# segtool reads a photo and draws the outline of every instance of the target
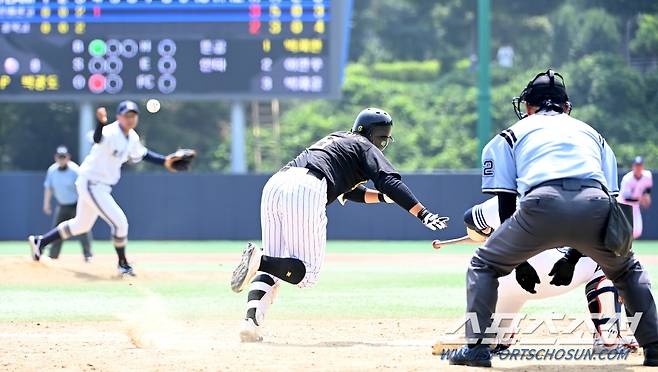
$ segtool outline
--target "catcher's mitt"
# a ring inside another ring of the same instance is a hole
[[[196,156],[196,151],[191,149],[180,149],[175,152],[166,156],[165,161],[165,166],[169,171],[173,172],[182,171],[186,171],[190,169],[190,165],[192,161]]]

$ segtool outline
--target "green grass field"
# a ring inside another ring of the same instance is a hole
[[[246,293],[234,294],[228,286],[230,274],[239,258],[244,242],[133,242],[129,244],[128,255],[138,274],[137,278],[117,279],[115,254],[109,242],[94,242],[95,259],[91,264],[83,263],[78,242],[65,242],[62,257],[58,261],[31,262],[25,242],[0,242],[0,370],[97,370],[108,371],[233,370],[237,371],[256,370],[433,370],[446,368],[448,363],[431,354],[431,344],[447,335],[465,311],[465,271],[474,246],[462,245],[433,250],[429,242],[366,242],[332,241],[328,243],[326,260],[319,282],[314,288],[304,290],[284,284],[267,318],[264,344],[240,344],[238,337],[239,325],[245,311]],[[640,370],[641,355],[622,362],[542,363],[531,361],[521,363],[498,360],[494,363],[504,368],[543,371],[576,368],[580,371],[621,370]],[[580,288],[559,297],[529,302],[523,311],[532,314],[559,312],[586,314],[584,289]],[[658,242],[637,242],[636,251],[656,282]]]
[[[106,273],[114,272],[113,250],[108,242],[95,242],[94,250],[99,259],[89,266],[81,261],[78,242],[66,242],[61,263],[49,265],[54,272],[41,281],[33,269],[35,264],[25,261],[25,277],[21,279],[21,270],[11,270],[11,280],[0,280],[0,321],[30,321],[36,319],[61,321],[74,320],[109,320],[128,307],[138,306],[147,293],[159,296],[172,316],[178,318],[229,319],[241,316],[246,296],[233,294],[228,287],[227,278],[239,256],[243,242],[211,241],[169,241],[165,242],[135,241],[129,245],[129,257],[133,258],[139,276],[133,281],[94,278],[92,268]],[[459,316],[464,310],[465,299],[464,280],[468,256],[474,247],[465,245],[448,247],[438,251],[432,250],[428,242],[371,242],[331,241],[327,248],[327,259],[319,283],[313,288],[304,290],[289,286],[282,288],[279,302],[272,308],[271,317],[280,319],[335,318],[443,318]],[[577,289],[557,300],[538,300],[526,306],[529,313],[548,309],[555,311],[583,311],[584,294]],[[26,255],[27,247],[23,242],[2,242],[0,246],[0,264],[15,265],[10,259]],[[658,242],[636,242],[635,251],[640,258],[658,253]],[[648,269],[654,282],[658,279],[658,266],[649,264]],[[61,270],[62,280],[57,279]]]

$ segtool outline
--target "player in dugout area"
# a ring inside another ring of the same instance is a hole
[[[263,189],[261,203],[261,222],[263,249],[257,248],[250,242],[244,250],[241,261],[232,276],[231,287],[237,293],[249,286],[246,314],[241,323],[240,337],[243,342],[262,342],[262,328],[266,312],[274,300],[281,280],[305,289],[313,286],[318,280],[325,256],[327,219],[325,207],[337,199],[363,203],[373,203],[386,202],[398,204],[431,230],[444,229],[447,225],[448,218],[432,213],[420,203],[411,191],[402,181],[400,175],[382,153],[393,140],[392,135],[393,120],[386,111],[376,108],[366,108],[358,114],[350,132],[335,132],[321,139],[305,150],[270,178]],[[377,190],[368,189],[364,185],[368,180],[372,180]]]
[[[44,184],[43,210],[46,215],[52,215],[51,201],[53,196],[57,203],[53,221],[54,226],[75,217],[78,199],[78,194],[76,189],[75,182],[78,176],[79,166],[71,160],[71,156],[67,148],[64,145],[57,147],[55,155],[55,162],[48,168]],[[92,236],[91,231],[78,235],[81,244],[85,262],[90,262],[93,255],[91,249]],[[61,251],[62,240],[53,243],[50,247],[49,256],[52,259],[58,259]]]
[[[180,155],[191,150],[179,150],[172,154],[165,156],[147,149],[140,141],[139,136],[135,130],[138,124],[139,108],[135,102],[123,101],[117,106],[116,121],[108,124],[107,111],[103,106],[96,110],[97,126],[93,134],[94,145],[80,167],[79,174],[75,184],[79,195],[75,217],[59,224],[53,229],[42,235],[29,235],[28,240],[33,260],[39,261],[44,249],[47,245],[79,235],[90,231],[99,216],[107,222],[111,229],[112,240],[118,259],[118,271],[121,276],[135,276],[134,272],[126,257],[125,249],[128,238],[128,219],[112,195],[112,187],[117,184],[121,176],[121,166],[128,161],[135,163],[143,160],[166,167],[169,171],[187,170],[192,157]]]
[[[632,163],[632,170],[623,176],[621,181],[620,192],[618,198],[619,202],[632,206],[633,212],[633,233],[634,239],[640,238],[643,230],[643,224],[641,210],[648,209],[651,205],[652,177],[652,173],[644,168],[644,160],[641,156],[637,156]]]

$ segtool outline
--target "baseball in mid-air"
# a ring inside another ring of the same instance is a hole
[[[146,107],[148,112],[153,113],[155,113],[159,111],[161,106],[160,102],[156,99],[149,99],[146,103]]]

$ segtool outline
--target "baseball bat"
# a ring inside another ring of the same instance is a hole
[[[457,238],[446,240],[434,240],[432,243],[433,248],[438,250],[439,249],[446,245],[458,244],[463,243],[477,243],[471,239],[468,235],[465,235],[465,236]]]

